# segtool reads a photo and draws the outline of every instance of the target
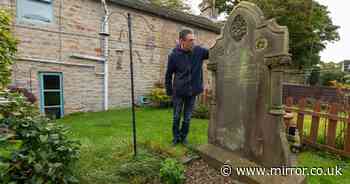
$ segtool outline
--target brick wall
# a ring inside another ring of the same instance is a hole
[[[13,83],[31,90],[36,97],[40,98],[39,72],[61,72],[63,76],[64,104],[66,114],[79,111],[98,111],[103,109],[103,62],[95,59],[84,59],[80,57],[72,57],[72,55],[101,57],[101,36],[99,35],[102,18],[104,13],[99,0],[54,0],[54,18],[52,23],[40,24],[15,19],[13,25],[14,32],[19,41],[17,58],[18,59],[13,67]],[[197,41],[207,47],[215,42],[216,33],[195,26],[187,25],[144,12],[109,3],[109,10],[114,13],[110,17],[109,67],[109,108],[130,106],[130,81],[127,21],[126,14],[131,12],[133,24],[134,72],[136,97],[148,94],[156,81],[163,81],[167,60],[167,55],[174,46],[180,30],[184,27],[193,28],[197,37]],[[16,15],[16,0],[1,0],[0,7],[11,9],[12,13]],[[204,79],[208,80],[208,75],[205,71]]]

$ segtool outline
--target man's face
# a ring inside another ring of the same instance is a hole
[[[182,49],[189,51],[192,50],[194,44],[195,38],[193,34],[187,34],[185,38],[186,39],[182,39],[180,40],[181,42]]]

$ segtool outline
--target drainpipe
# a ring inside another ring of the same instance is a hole
[[[101,35],[103,39],[101,45],[103,51],[104,65],[104,109],[105,111],[108,110],[108,77],[109,79],[108,64],[109,46],[109,42],[108,38],[110,34],[109,33],[109,21],[108,21],[110,14],[105,0],[101,0],[101,2],[103,6],[105,15],[104,14],[102,25],[102,30],[99,34]]]

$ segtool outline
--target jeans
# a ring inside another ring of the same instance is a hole
[[[187,134],[188,136],[190,122],[196,98],[196,96],[175,96],[177,95],[173,96],[173,142],[175,143],[177,142],[186,140]],[[183,120],[181,128],[180,129],[181,114],[183,110]]]

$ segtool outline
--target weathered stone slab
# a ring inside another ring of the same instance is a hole
[[[279,176],[256,175],[248,176],[237,176],[236,169],[239,168],[261,168],[262,166],[256,164],[256,163],[243,158],[237,154],[219,147],[211,144],[207,144],[198,148],[201,150],[201,157],[205,159],[210,165],[219,170],[223,168],[224,164],[228,164],[232,168],[231,173],[229,177],[239,178],[239,182],[250,184],[275,184],[273,183],[280,184],[306,184],[306,178],[301,176],[287,176],[289,177]],[[228,174],[227,172],[226,170],[226,174]]]
[[[284,112],[282,106],[282,88],[283,70],[290,62],[290,56],[288,52],[288,31],[287,27],[279,26],[274,19],[270,20],[266,20],[262,12],[256,5],[246,2],[241,2],[232,12],[215,45],[210,50],[210,61],[207,68],[212,71],[212,75],[213,92],[211,102],[211,117],[209,127],[209,144],[218,147],[214,149],[218,149],[226,150],[230,152],[243,160],[246,165],[249,161],[259,166],[268,168],[286,166],[291,166],[291,161],[289,148],[283,128],[282,120]],[[219,159],[217,155],[222,153],[208,151],[208,158]],[[279,178],[273,183],[281,183]],[[260,181],[263,183],[269,183],[264,180]],[[219,164],[221,160],[217,160]],[[200,150],[204,152],[207,150]]]

